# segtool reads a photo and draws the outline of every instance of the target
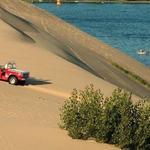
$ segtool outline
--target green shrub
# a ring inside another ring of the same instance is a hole
[[[131,95],[125,92],[123,93],[121,89],[118,89],[114,91],[112,96],[109,98],[107,98],[107,101],[105,100],[103,112],[102,118],[102,122],[101,129],[99,134],[101,139],[105,142],[110,143],[117,143],[118,145],[118,141],[116,142],[117,138],[116,140],[114,139],[117,127],[121,122],[122,120],[127,119],[124,117],[128,114],[126,114],[125,113],[126,110],[125,110],[131,103],[130,99]],[[125,116],[123,115],[125,114]],[[97,138],[99,138],[98,136]]]
[[[134,150],[150,150],[150,106],[142,102],[134,104],[131,99],[131,94],[120,89],[114,90],[112,96],[108,98],[104,98],[100,90],[95,90],[93,85],[87,87],[82,91],[73,90],[72,95],[68,100],[66,100],[63,106],[62,105],[60,119],[61,117],[61,125],[64,129],[68,130],[69,135],[73,138],[82,139],[94,138],[97,141],[101,141],[118,145],[123,148]]]
[[[119,144],[121,147],[134,149],[135,145],[134,146],[135,137],[135,133],[138,127],[139,123],[139,118],[140,116],[138,112],[138,104],[133,104],[131,100],[131,95],[125,92],[121,93],[122,92],[115,92],[111,98],[110,100],[116,99],[114,100],[116,103],[116,107],[118,107],[118,111],[117,109],[119,116],[119,120],[117,125],[116,123],[116,127],[114,132],[112,136],[112,143]],[[120,95],[118,98],[117,95]]]
[[[150,150],[150,107],[148,106],[144,106],[142,103],[139,108],[140,108],[139,111],[140,115],[139,120],[139,125],[137,130],[135,134],[135,140],[136,138],[135,142],[137,146],[137,149],[142,150],[140,149],[144,150],[142,149],[146,150]]]
[[[94,90],[93,86],[91,84],[90,87],[85,87],[87,88],[83,91],[78,92],[76,89],[73,90],[72,95],[65,103],[63,107],[61,109],[61,126],[63,126],[67,131],[68,129],[69,135],[73,138],[86,139],[90,137],[94,137],[97,131],[96,127],[100,124],[100,119],[97,117],[101,116],[101,109],[103,101],[103,96],[100,91],[101,90]]]

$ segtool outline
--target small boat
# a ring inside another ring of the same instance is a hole
[[[140,50],[136,52],[140,55],[146,55],[147,53],[147,51],[143,49],[140,49]]]

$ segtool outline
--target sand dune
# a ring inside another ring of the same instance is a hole
[[[109,58],[105,57],[106,53],[100,55],[100,50],[93,49],[91,46],[93,46],[93,38],[91,38],[91,42],[87,44],[77,42],[83,40],[81,37],[80,40],[70,38],[71,34],[73,38],[77,33],[81,35],[80,31],[76,31],[76,33],[72,33],[75,29],[67,24],[61,22],[61,27],[57,28],[49,29],[48,23],[52,20],[56,24],[60,22],[59,19],[54,18],[54,16],[48,16],[47,13],[43,13],[42,11],[20,2],[16,2],[15,8],[12,11],[12,7],[9,8],[9,5],[12,3],[8,0],[6,1],[7,7],[5,5],[5,3],[1,3],[2,7],[3,4],[9,12],[1,8],[1,18],[7,23],[12,25],[13,27],[32,39],[47,49],[61,57],[74,63],[90,72],[99,77],[109,82],[127,90],[131,91],[139,96],[144,97],[150,97],[150,89],[146,88],[129,77],[124,73],[117,68],[113,66],[111,62],[107,60]],[[118,57],[126,57],[125,60],[128,59],[130,60],[128,64],[129,66],[134,66],[134,70],[135,68],[139,68],[135,74],[141,74],[141,70],[144,70],[142,77],[149,81],[150,71],[149,69],[132,59],[122,54],[115,49],[112,53],[112,48],[108,48],[106,45],[101,43],[103,50],[107,52],[107,55],[114,55],[121,60],[123,59]],[[24,8],[25,6],[26,11],[29,9],[34,11],[35,14],[29,16],[27,12],[18,11]],[[59,30],[66,26],[70,28],[69,32],[64,33],[64,31]],[[58,36],[55,30],[60,31]],[[15,13],[16,15],[9,13],[11,12]],[[34,17],[38,15],[38,19]],[[46,20],[42,20],[47,16]],[[36,22],[40,20],[40,24]],[[124,63],[123,66],[127,64],[128,63]],[[117,62],[117,59],[113,60]],[[85,34],[84,32],[81,36]],[[62,37],[63,34],[63,39]],[[87,40],[89,39],[84,39]],[[123,64],[118,64],[121,65]]]
[[[99,74],[97,70],[93,69],[94,67],[90,59],[86,59],[84,55],[86,47],[78,43],[77,40],[70,38],[71,35],[65,35],[66,39],[62,39],[64,33],[58,32],[63,35],[59,36],[56,28],[50,31],[49,27],[44,24],[48,24],[52,21],[58,25],[59,20],[52,16],[47,20],[42,20],[43,17],[47,18],[49,14],[40,11],[23,2],[7,0],[0,0],[0,48],[0,64],[3,64],[11,60],[15,61],[20,69],[29,70],[31,73],[31,77],[26,86],[11,86],[6,82],[0,81],[0,129],[0,149],[5,150],[56,150],[60,149],[65,150],[92,150],[90,149],[99,150],[115,150],[120,149],[110,145],[97,143],[91,140],[86,141],[74,140],[69,137],[66,131],[60,129],[58,125],[59,121],[59,108],[63,105],[64,101],[70,94],[73,88],[83,89],[88,84],[93,83],[95,87],[101,89],[105,96],[109,96],[116,87],[116,86],[102,79],[105,74]],[[86,56],[91,55],[97,60],[97,63],[103,63],[108,67],[106,71],[107,73],[109,66],[112,71],[113,69],[103,56],[96,52],[92,52],[94,45],[90,45]],[[146,79],[149,74],[149,70],[144,67],[145,74],[144,78]],[[73,34],[77,34],[72,38],[76,38],[82,34],[78,31]],[[142,65],[138,65],[138,63],[131,59],[136,66],[141,69]],[[143,95],[147,95],[148,91],[144,89]],[[106,48],[105,45],[101,44],[101,48]],[[67,24],[68,30],[73,28],[68,25]],[[11,12],[5,11],[3,7]],[[63,24],[61,28],[66,28]],[[105,71],[105,67],[100,69]],[[33,11],[31,16],[30,9]],[[135,95],[134,100],[138,98]],[[84,41],[83,37],[80,41]],[[91,40],[92,44],[95,41]],[[83,35],[87,35],[84,32]]]
[[[65,92],[70,93],[70,89],[71,90],[76,87],[78,88],[82,88],[86,85],[92,83],[97,87],[100,87],[100,84],[105,85],[102,90],[107,92],[105,93],[109,93],[113,90],[109,90],[109,87],[115,88],[115,86],[97,77],[96,77],[83,69],[55,55],[37,43],[31,43],[27,41],[24,38],[21,33],[12,28],[8,25],[2,21],[0,23],[2,28],[1,33],[0,39],[1,41],[1,52],[0,59],[2,64],[6,63],[7,61],[14,60],[20,66],[17,66],[25,70],[30,70],[31,72],[31,77],[32,77],[29,81],[29,85],[33,85],[42,87],[47,88],[52,87],[53,90],[57,89],[57,88],[64,91]],[[54,51],[53,43],[52,42],[52,46],[50,46]]]
[[[92,83],[97,87],[101,88],[105,95],[110,95],[115,86],[112,85],[102,80],[77,66],[70,63],[48,51],[44,48],[36,43],[29,42],[24,35],[5,23],[0,19],[0,34],[1,32],[0,41],[0,60],[3,64],[10,60],[15,60],[19,68],[27,70],[30,70],[32,78],[28,81],[28,85],[24,86],[11,86],[6,82],[0,81],[0,101],[1,99],[0,108],[0,149],[5,150],[27,150],[47,150],[51,149],[55,150],[62,149],[67,150],[71,149],[88,150],[94,149],[109,150],[116,150],[119,148],[105,144],[99,144],[93,141],[87,141],[73,140],[68,136],[66,131],[61,130],[58,125],[59,121],[59,109],[62,105],[64,101],[69,95],[71,91],[74,87],[80,88],[84,88],[87,84]]]

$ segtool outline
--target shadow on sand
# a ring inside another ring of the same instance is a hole
[[[32,77],[30,77],[26,82],[24,85],[24,86],[33,85],[39,85],[52,84],[52,82],[48,80],[39,79]],[[22,83],[21,85],[23,85]]]

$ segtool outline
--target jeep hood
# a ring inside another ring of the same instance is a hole
[[[15,69],[13,69],[11,70],[19,73],[28,73],[30,72],[26,71]]]

